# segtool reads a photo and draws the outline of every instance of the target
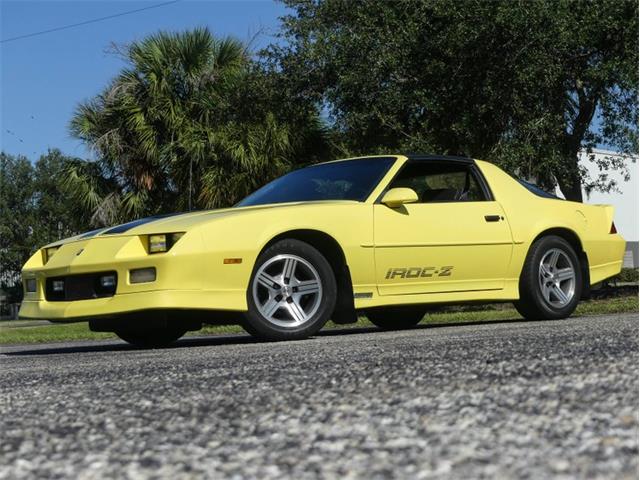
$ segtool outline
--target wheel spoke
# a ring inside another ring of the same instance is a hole
[[[569,299],[565,293],[559,286],[554,284],[551,288],[552,292],[563,305],[569,302]]]
[[[273,298],[269,298],[265,304],[260,307],[261,313],[267,318],[271,318],[275,314],[279,307],[280,307],[281,303]]]
[[[551,276],[551,272],[549,268],[546,264],[542,263],[540,265],[541,274],[545,275],[546,276]]]
[[[285,304],[293,320],[295,320],[298,324],[302,323],[306,320],[306,316],[301,306],[294,300]]]
[[[264,272],[260,272],[257,278],[258,283],[270,291],[275,291],[279,289],[279,284],[277,280],[273,277]]]
[[[287,284],[291,282],[291,279],[295,278],[295,272],[297,264],[297,260],[288,256],[285,260],[283,270],[283,282]]]
[[[557,268],[557,263],[560,256],[560,251],[558,250],[553,250],[551,253],[549,261],[549,269],[553,269]]]
[[[556,271],[556,277],[559,281],[563,281],[571,279],[573,279],[575,275],[574,274],[573,268],[569,267],[561,269],[560,269]]]
[[[304,294],[308,294],[315,293],[319,292],[320,286],[318,281],[314,279],[315,280],[310,280],[299,282],[297,286],[297,293]]]

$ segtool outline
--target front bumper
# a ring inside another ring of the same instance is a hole
[[[246,291],[239,272],[222,272],[223,263],[218,252],[203,251],[199,238],[186,235],[169,252],[158,254],[148,254],[139,236],[113,236],[88,239],[62,245],[48,262],[44,262],[41,252],[35,253],[23,268],[23,283],[35,281],[37,291],[25,293],[19,314],[20,318],[43,319],[54,321],[75,321],[104,316],[110,316],[155,309],[196,309],[246,311]],[[114,295],[102,298],[86,298],[70,301],[52,300],[46,291],[47,279],[74,276],[89,276],[99,272],[114,272],[118,279]],[[144,283],[131,283],[130,270],[149,267],[156,268],[156,281]],[[206,280],[211,278],[217,279],[216,284]]]
[[[57,301],[51,302],[44,300],[25,300],[20,307],[19,317],[25,319],[43,319],[62,322],[82,321],[105,316],[116,316],[149,310],[171,310],[175,309],[192,310],[223,310],[242,311],[246,310],[246,296],[244,291],[240,290],[216,291],[190,290],[158,290],[144,292],[124,294],[117,294],[112,297],[64,302]]]

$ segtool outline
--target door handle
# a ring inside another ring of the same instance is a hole
[[[499,215],[485,215],[484,218],[486,222],[497,222],[503,219],[504,218]]]

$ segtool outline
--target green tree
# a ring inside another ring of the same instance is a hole
[[[624,152],[636,152],[638,113],[638,5],[636,1],[614,0],[557,0],[452,2],[448,0],[411,0],[391,2],[327,0],[319,2],[284,0],[293,13],[283,18],[283,42],[272,46],[267,53],[273,71],[280,72],[282,88],[326,107],[347,149],[355,153],[396,150],[459,154],[495,161],[515,173],[538,178],[547,188],[558,184],[567,199],[581,200],[580,182],[586,182],[577,157],[579,149],[605,144]],[[592,187],[609,188],[608,182],[596,178]],[[603,163],[603,168],[625,168],[622,164]]]
[[[56,149],[51,149],[37,160],[34,166],[32,189],[33,189],[31,223],[34,249],[53,241],[75,235],[90,228],[90,211],[74,201],[73,194],[65,186],[69,167],[82,161],[78,158],[66,156]]]
[[[0,155],[0,286],[4,288],[13,286],[19,279],[19,273],[23,264],[33,251],[33,231],[32,222],[34,210],[34,167],[26,157],[7,155],[3,151]]]
[[[62,155],[59,150],[50,150],[47,154],[41,156],[34,165],[25,157],[0,153],[0,287],[9,289],[15,297],[20,295],[19,276],[22,266],[35,251],[43,245],[59,239],[71,236],[87,229],[89,222],[89,212],[82,208],[63,187],[66,174],[70,164],[79,162],[80,160]]]
[[[119,49],[128,65],[99,96],[78,106],[71,123],[71,132],[96,151],[97,163],[79,163],[70,170],[67,184],[77,191],[80,202],[91,207],[95,214],[92,221],[97,224],[107,224],[146,214],[169,210],[229,206],[269,179],[283,172],[298,158],[306,139],[322,138],[322,126],[309,114],[303,123],[295,124],[283,114],[269,85],[270,81],[251,60],[245,45],[232,38],[217,39],[206,29],[196,29],[178,33],[161,32]]]

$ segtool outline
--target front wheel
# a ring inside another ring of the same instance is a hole
[[[425,314],[425,309],[420,307],[379,307],[381,308],[371,309],[366,311],[367,318],[376,326],[384,330],[398,330],[412,328],[420,322]]]
[[[519,313],[527,319],[559,319],[569,317],[574,311],[580,299],[582,288],[582,273],[576,252],[566,240],[557,236],[547,236],[538,240],[533,244],[527,257],[521,274],[519,287],[520,291],[520,299],[514,304]]]
[[[248,310],[245,316],[244,328],[254,336],[270,340],[293,340],[306,338],[316,333],[328,320],[335,306],[337,291],[336,281],[331,266],[322,254],[312,246],[299,240],[285,239],[274,244],[259,256],[252,275],[247,293]]]

